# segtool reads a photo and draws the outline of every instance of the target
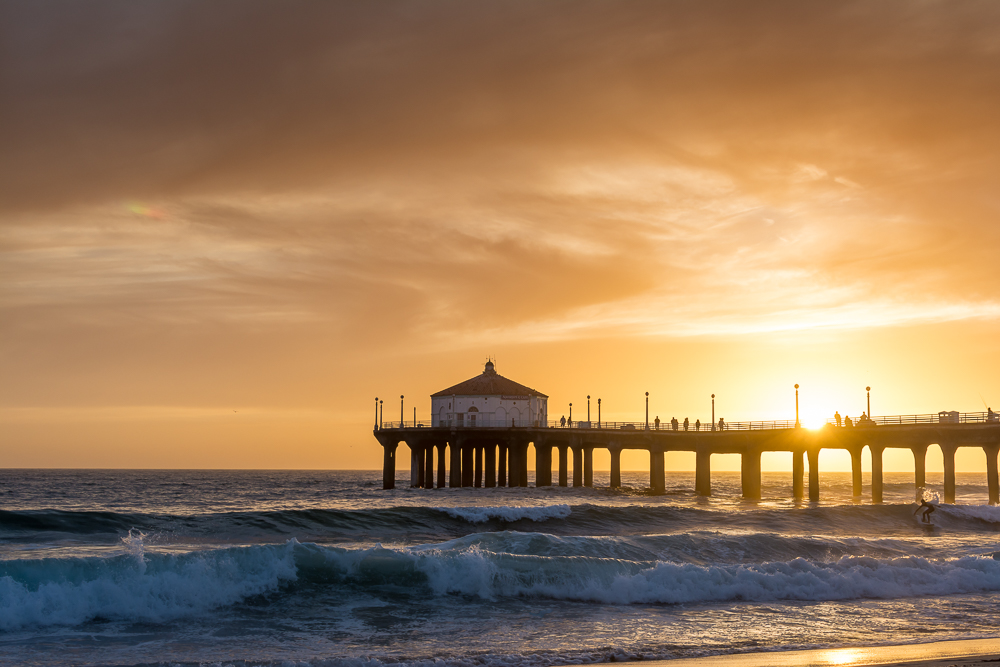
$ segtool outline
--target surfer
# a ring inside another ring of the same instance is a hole
[[[931,523],[929,516],[936,508],[925,499],[923,499],[921,505],[915,510],[914,515],[923,510],[922,518],[922,522],[927,523]]]

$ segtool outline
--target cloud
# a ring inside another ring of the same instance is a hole
[[[555,340],[599,335],[684,337],[822,328],[883,326],[997,316],[995,247],[1000,131],[996,123],[999,7],[990,3],[727,3],[470,3],[319,4],[102,2],[56,12],[43,3],[7,4],[0,11],[4,65],[0,76],[0,327],[11,351],[89,339],[108,364],[122,363],[110,338],[167,341],[194,335],[243,343],[260,334],[277,347],[310,331],[357,353],[392,345],[442,350],[486,340]]]

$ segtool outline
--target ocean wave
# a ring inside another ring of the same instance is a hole
[[[301,586],[342,587],[346,597],[389,589],[436,596],[462,595],[488,599],[522,597],[616,604],[678,604],[744,601],[887,599],[928,595],[949,595],[1000,590],[1000,561],[988,557],[968,556],[941,561],[913,556],[890,557],[846,556],[826,561],[797,558],[781,561],[712,565],[676,562],[659,558],[635,559],[588,555],[528,555],[488,549],[499,542],[474,544],[457,541],[418,548],[382,548],[353,549],[302,544],[292,539],[283,545],[235,547],[182,554],[145,553],[133,540],[124,553],[111,557],[27,559],[0,562],[0,630],[43,625],[77,625],[96,619],[160,622],[199,614],[261,595],[297,595]],[[511,533],[507,542],[563,539],[544,535]]]
[[[787,541],[819,535],[846,541],[855,536],[904,537],[922,533],[913,516],[914,505],[810,506],[792,510],[761,507],[738,510],[664,505],[607,506],[554,504],[545,506],[427,507],[402,507],[348,510],[330,509],[278,510],[175,515],[49,510],[0,511],[0,542],[37,544],[43,542],[111,546],[134,529],[154,536],[163,545],[174,544],[177,548],[272,543],[294,538],[302,542],[365,544],[437,542],[487,532],[519,531],[568,536],[604,536],[624,539],[638,536],[695,535],[708,532],[773,534]],[[933,521],[941,529],[952,534],[1000,532],[1000,507],[940,505]],[[729,561],[728,553],[746,552],[752,558],[786,559],[789,550],[773,539],[750,547],[734,543],[713,553],[695,553],[704,542],[696,539],[689,549],[693,561],[718,557]],[[824,546],[804,542],[802,556],[817,557]]]
[[[554,519],[565,519],[571,515],[572,511],[568,504],[535,507],[505,506],[457,507],[439,507],[433,508],[450,516],[472,523],[484,523],[494,519],[504,522],[513,522],[525,519],[537,522],[542,522]]]
[[[178,555],[145,553],[134,541],[125,545],[125,553],[114,557],[58,558],[13,560],[0,563],[0,630],[11,630],[27,626],[76,625],[96,619],[160,622],[190,616],[278,590],[281,585],[297,578],[295,559],[296,541],[277,546],[221,549]]]

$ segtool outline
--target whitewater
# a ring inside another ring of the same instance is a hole
[[[824,474],[821,503],[792,501],[789,474],[764,473],[762,502],[741,500],[738,474],[714,474],[712,499],[694,497],[690,473],[669,474],[667,494],[649,495],[646,473],[623,474],[624,489],[612,491],[598,472],[594,488],[436,489],[380,489],[380,472],[0,470],[0,665],[306,665],[351,666],[407,665],[524,667],[689,657],[733,653],[999,637],[994,619],[1000,608],[1000,508],[986,506],[985,474],[958,474],[958,505],[939,504],[932,529],[916,521],[912,475],[887,474],[884,505],[854,502],[849,475]],[[928,474],[928,496],[940,489],[941,475]]]

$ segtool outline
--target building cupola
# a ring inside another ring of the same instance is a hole
[[[485,365],[484,374],[489,375],[496,375],[494,363],[490,360],[488,360]]]

